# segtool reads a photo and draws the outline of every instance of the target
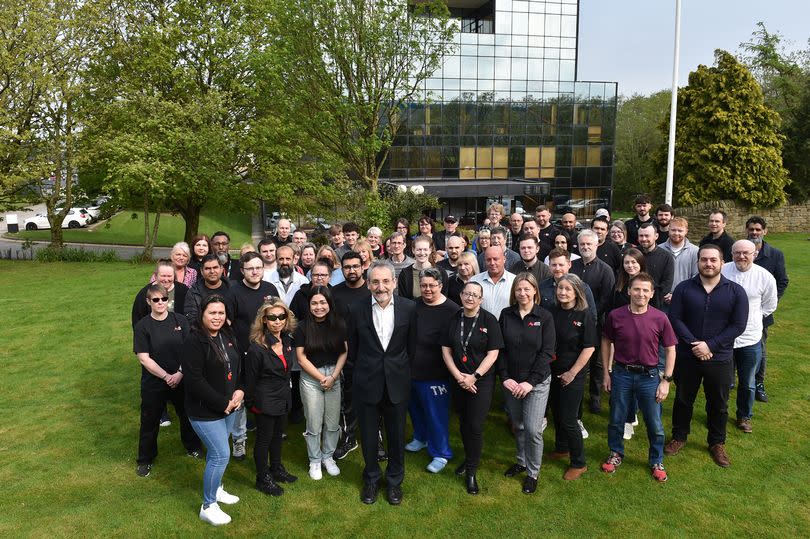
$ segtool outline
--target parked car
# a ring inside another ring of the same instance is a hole
[[[62,228],[70,228],[72,229],[84,227],[93,219],[87,209],[83,208],[70,208],[62,223]],[[39,213],[34,216],[24,220],[24,226],[25,230],[29,230],[50,229],[50,223],[47,216],[43,213]],[[61,208],[57,208],[57,212],[61,212]]]
[[[101,214],[101,206],[109,202],[110,198],[107,196],[102,196],[93,201],[93,205],[91,205],[86,208],[90,215],[92,221],[96,221]]]

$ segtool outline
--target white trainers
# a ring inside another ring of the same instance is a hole
[[[623,437],[625,440],[629,440],[633,438],[634,432],[634,427],[632,423],[625,423],[624,426],[624,432]]]
[[[322,472],[321,463],[319,462],[317,463],[310,463],[309,471],[309,475],[312,479],[317,481],[322,479]]]
[[[218,503],[223,503],[229,505],[237,504],[240,500],[240,498],[225,491],[221,484],[217,490],[216,494],[216,498]]]
[[[638,426],[639,422],[637,414],[633,416],[635,417],[634,418],[631,424],[633,427]]]
[[[578,425],[581,431],[582,437],[583,439],[587,439],[589,435],[589,434],[581,420],[577,420]]]
[[[215,526],[225,525],[231,522],[231,517],[222,511],[217,503],[212,503],[207,509],[201,506],[199,516],[201,520]]]
[[[340,470],[335,461],[334,458],[329,458],[322,461],[323,465],[326,469],[327,473],[331,476],[337,476],[340,474]]]

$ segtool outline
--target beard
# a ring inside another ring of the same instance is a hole
[[[230,261],[230,257],[228,253],[220,253],[216,255],[219,261],[223,266],[227,266],[228,262]]]
[[[277,271],[280,278],[284,279],[288,279],[292,275],[293,269],[292,267],[285,264],[286,265],[280,265],[277,267]]]

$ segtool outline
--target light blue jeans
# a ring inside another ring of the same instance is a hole
[[[544,418],[550,390],[550,384],[551,376],[538,384],[522,399],[515,398],[509,392],[505,391],[505,403],[516,430],[515,435],[517,450],[517,463],[527,468],[527,475],[533,478],[537,478],[541,467],[544,443],[543,442],[542,422]]]
[[[755,376],[760,366],[762,358],[762,341],[755,344],[734,349],[733,353],[738,377],[738,381],[736,403],[737,408],[736,413],[737,419],[750,419],[753,414],[753,408],[755,400],[755,393],[756,385]]]
[[[303,409],[306,421],[306,430],[304,434],[310,463],[319,463],[332,457],[338,443],[340,435],[341,386],[340,379],[336,379],[331,389],[326,391],[322,388],[319,382],[302,370],[299,384]],[[328,377],[334,370],[336,365],[328,365],[318,369],[321,374]]]
[[[193,428],[206,448],[206,464],[203,477],[203,504],[205,508],[216,502],[216,493],[222,482],[222,478],[230,458],[230,448],[228,438],[229,434],[232,430],[236,415],[232,413],[219,420],[201,420],[193,418],[189,418]]]

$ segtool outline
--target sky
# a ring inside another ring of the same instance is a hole
[[[578,79],[588,81],[619,81],[618,92],[623,95],[648,94],[671,87],[674,50],[675,0],[580,0]],[[686,85],[689,73],[702,64],[709,66],[714,64],[714,50],[719,48],[737,54],[740,43],[750,41],[758,21],[763,21],[769,33],[779,33],[790,50],[807,49],[810,30],[810,0],[681,0],[681,38],[678,86]]]

